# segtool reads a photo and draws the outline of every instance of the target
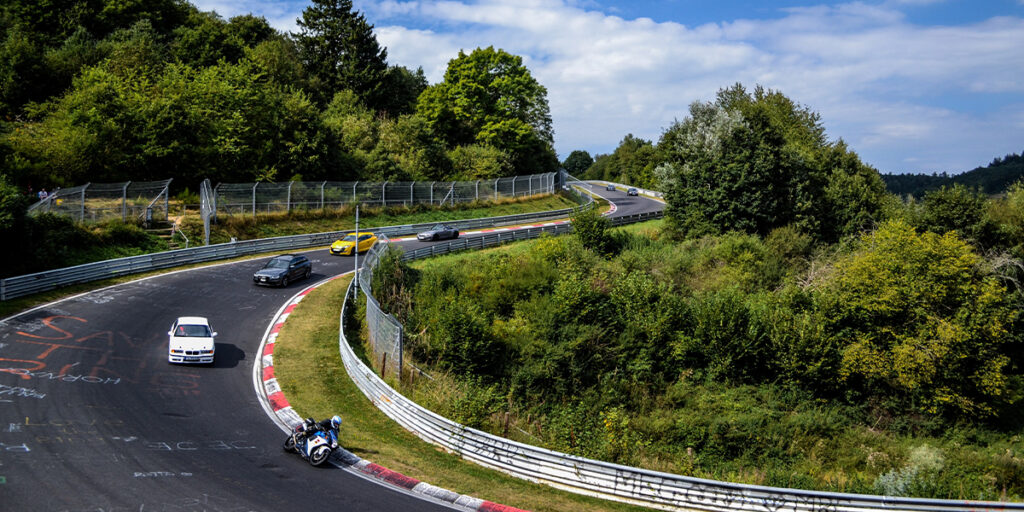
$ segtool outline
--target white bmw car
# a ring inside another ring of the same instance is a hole
[[[212,330],[207,318],[187,316],[178,318],[171,327],[169,333],[169,348],[168,359],[169,363],[214,363],[215,347],[214,339],[218,334]]]

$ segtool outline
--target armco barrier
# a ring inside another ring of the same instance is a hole
[[[232,242],[116,259],[8,278],[0,280],[0,300],[6,300],[72,285],[179,266],[276,251],[286,251],[327,245],[352,231],[339,231]],[[571,215],[575,208],[542,212],[464,220],[449,223],[462,230],[533,222],[558,218]],[[416,233],[427,229],[435,223],[417,224],[376,228],[371,230],[391,237]],[[584,208],[594,204],[591,197],[584,195]]]
[[[391,388],[356,356],[344,335],[346,299],[340,316],[339,352],[347,372],[363,393],[387,416],[422,439],[439,446],[466,459],[520,478],[582,494],[665,510],[689,510],[723,512],[736,510],[765,512],[788,511],[812,512],[917,511],[991,511],[1024,510],[1024,503],[982,502],[923,499],[820,492],[729,483],[639,469],[565,454],[509,440],[455,423],[420,406]],[[458,240],[406,253],[407,260],[459,250],[495,245],[507,240],[533,238],[544,232],[563,232],[571,229],[566,224],[514,232],[496,233],[473,240]],[[660,212],[632,217],[616,224],[641,221],[662,216]]]

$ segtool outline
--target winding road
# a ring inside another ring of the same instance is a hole
[[[282,289],[253,286],[250,275],[266,258],[169,273],[96,290],[23,312],[0,323],[0,509],[7,511],[85,512],[170,511],[264,511],[339,508],[348,511],[421,511],[452,510],[449,505],[382,485],[351,470],[312,468],[299,458],[281,451],[282,430],[265,413],[253,388],[253,362],[262,337],[277,311],[295,292],[313,282],[352,270],[353,259],[332,257],[323,248],[303,252],[313,261],[313,279]],[[216,362],[212,367],[168,365],[166,332],[176,317],[189,314],[206,315],[218,333]],[[661,210],[662,203],[593,185],[593,191],[614,201],[616,216]],[[414,248],[430,244],[404,240],[401,245]]]

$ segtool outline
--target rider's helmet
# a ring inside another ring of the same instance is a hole
[[[336,415],[331,418],[331,426],[336,429],[338,429],[342,423],[342,419],[337,415]]]

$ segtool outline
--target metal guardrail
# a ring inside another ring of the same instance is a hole
[[[619,183],[601,180],[594,180],[591,182],[601,183],[606,185],[611,184],[617,188],[626,189],[632,188],[636,188],[641,195],[663,199],[665,195],[661,192],[645,189],[631,185],[621,184]]]
[[[422,439],[476,463],[523,479],[590,496],[665,510],[693,510],[717,512],[736,511],[862,512],[878,510],[895,511],[991,511],[1024,510],[1024,503],[924,499],[825,492],[730,483],[659,472],[609,463],[566,454],[517,442],[458,424],[422,407],[391,388],[356,356],[345,336],[344,322],[351,292],[351,283],[339,319],[339,353],[347,372],[358,387],[376,407],[397,423]],[[568,223],[457,240],[407,252],[404,258],[409,260],[461,250],[488,247],[509,241],[536,238],[542,233],[563,233],[572,230]],[[661,211],[615,219],[614,226],[662,217]]]
[[[0,280],[0,301],[7,300],[67,286],[139,273],[185,265],[258,254],[265,252],[294,250],[326,245],[354,231],[339,231],[232,242],[116,259],[13,277]],[[532,222],[563,217],[571,214],[575,207],[541,212],[455,221],[448,223],[460,229],[472,229]],[[430,228],[436,223],[423,223],[371,229],[372,231],[391,237],[413,234]],[[589,204],[593,204],[593,198],[586,198]]]

